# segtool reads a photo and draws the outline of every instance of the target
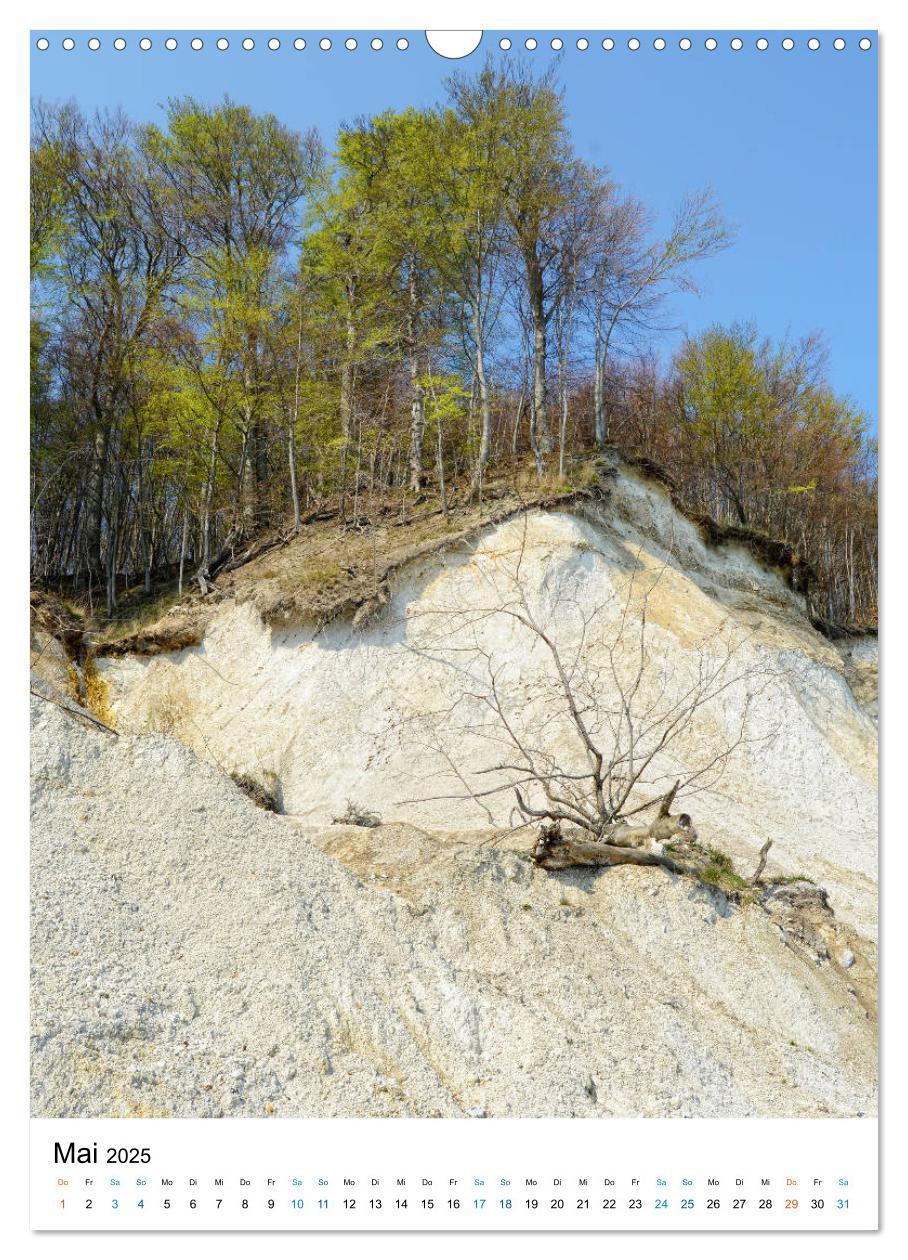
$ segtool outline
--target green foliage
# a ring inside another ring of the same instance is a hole
[[[718,482],[729,497],[742,524],[749,523],[752,499],[770,489],[790,495],[812,494],[821,488],[821,477],[836,477],[843,461],[856,461],[862,448],[866,424],[864,416],[830,390],[821,380],[822,350],[811,338],[796,345],[759,340],[755,329],[741,324],[725,328],[716,326],[688,341],[676,359],[682,396],[685,445],[693,460],[714,470]]]
[[[749,882],[738,874],[730,857],[720,850],[711,847],[706,850],[708,859],[707,865],[700,871],[699,878],[701,882],[715,887],[724,892],[737,893],[746,891],[751,889]]]
[[[470,391],[464,386],[460,377],[451,373],[446,374],[432,373],[419,377],[419,382],[425,393],[425,407],[428,431],[433,441],[455,438],[469,442],[470,435],[466,433],[469,413]]]
[[[62,158],[59,143],[50,140],[32,147],[30,158],[30,266],[33,279],[49,278],[53,271],[53,259],[65,245],[69,228],[67,213],[66,185],[62,173]]]
[[[331,499],[346,526],[396,495],[401,517],[437,485],[444,520],[461,489],[478,498],[492,480],[559,489],[591,487],[600,475],[589,450],[605,441],[604,412],[649,456],[660,444],[699,508],[799,539],[832,570],[844,555],[849,588],[835,597],[852,612],[871,603],[873,454],[862,414],[829,389],[813,343],[772,345],[745,326],[711,329],[686,344],[667,378],[641,383],[605,355],[659,329],[659,306],[671,288],[695,289],[692,265],[727,244],[728,231],[708,191],[684,196],[666,240],[650,239],[646,208],[573,152],[564,97],[553,75],[489,62],[476,75],[453,75],[442,100],[425,108],[389,110],[343,125],[328,156],[314,130],[301,133],[243,103],[171,99],[161,125],[136,126],[119,111],[87,118],[73,105],[35,108],[31,159],[33,564],[37,580],[75,588],[112,618],[138,585],[151,596],[205,574],[211,561],[292,515],[295,529]],[[826,546],[834,515],[836,545]]]

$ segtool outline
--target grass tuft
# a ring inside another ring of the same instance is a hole
[[[110,621],[105,623],[104,633],[106,642],[115,642],[132,637],[158,621],[180,600],[175,582],[170,588],[154,596],[136,597],[128,601],[124,600],[120,612]]]
[[[698,874],[701,882],[727,893],[739,893],[752,890],[752,885],[736,871],[731,857],[723,851],[710,847],[706,851],[708,862]]]

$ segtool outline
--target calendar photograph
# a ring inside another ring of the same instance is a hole
[[[37,1120],[855,1120],[877,1116],[877,48],[862,32],[485,31],[472,47],[439,53],[424,31],[33,31],[30,134],[31,1114]]]

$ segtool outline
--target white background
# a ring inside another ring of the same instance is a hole
[[[176,4],[14,3],[6,5],[0,41],[3,143],[2,245],[3,281],[0,393],[0,546],[0,678],[0,773],[2,777],[2,936],[5,989],[0,1085],[4,1119],[0,1168],[0,1229],[13,1254],[87,1256],[166,1254],[171,1257],[274,1255],[462,1256],[551,1257],[567,1249],[576,1256],[747,1254],[776,1257],[901,1252],[908,1237],[906,1196],[905,939],[908,840],[901,801],[905,778],[905,624],[906,474],[908,470],[903,369],[908,332],[905,314],[906,201],[905,120],[908,116],[908,23],[902,3],[779,3],[617,3],[605,4],[475,3],[301,4],[225,0]],[[27,802],[26,651],[28,395],[27,368],[27,134],[29,29],[231,29],[403,30],[460,28],[643,31],[692,29],[785,31],[880,28],[883,187],[882,354],[881,430],[884,675],[884,803],[881,870],[884,1046],[882,1232],[875,1235],[663,1235],[647,1234],[391,1235],[31,1235],[27,1223],[28,1107]]]
[[[801,1121],[794,1119],[312,1119],[233,1118],[207,1122],[193,1119],[37,1120],[31,1121],[31,1223],[37,1229],[127,1228],[127,1222],[163,1229],[283,1228],[365,1228],[373,1221],[406,1229],[577,1229],[742,1230],[746,1228],[873,1230],[876,1224],[877,1120],[868,1117]],[[148,1163],[107,1164],[107,1147],[148,1151]],[[70,1146],[97,1151],[97,1162],[78,1164],[54,1158]],[[611,1199],[615,1207],[603,1210],[602,1197]],[[423,1210],[421,1199],[432,1199],[434,1207]],[[356,1202],[351,1212],[343,1208],[348,1197]]]

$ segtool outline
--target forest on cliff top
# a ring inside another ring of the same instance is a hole
[[[608,171],[576,155],[557,77],[488,65],[473,77],[452,77],[437,105],[354,119],[332,141],[231,101],[170,100],[163,125],[136,125],[123,111],[85,117],[75,104],[34,105],[31,162],[32,275],[32,577],[109,619],[136,586],[148,598],[209,573],[216,560],[267,530],[305,531],[307,519],[330,508],[343,530],[368,528],[371,505],[437,500],[442,510],[505,484],[567,488],[585,483],[595,451],[611,443],[667,466],[690,509],[790,543],[815,571],[810,611],[829,622],[876,623],[876,455],[866,416],[830,386],[821,333],[771,340],[749,323],[707,327],[666,359],[662,350],[675,293],[697,291],[713,254],[733,246],[734,234],[710,190],[679,190],[676,212],[666,227]]]

